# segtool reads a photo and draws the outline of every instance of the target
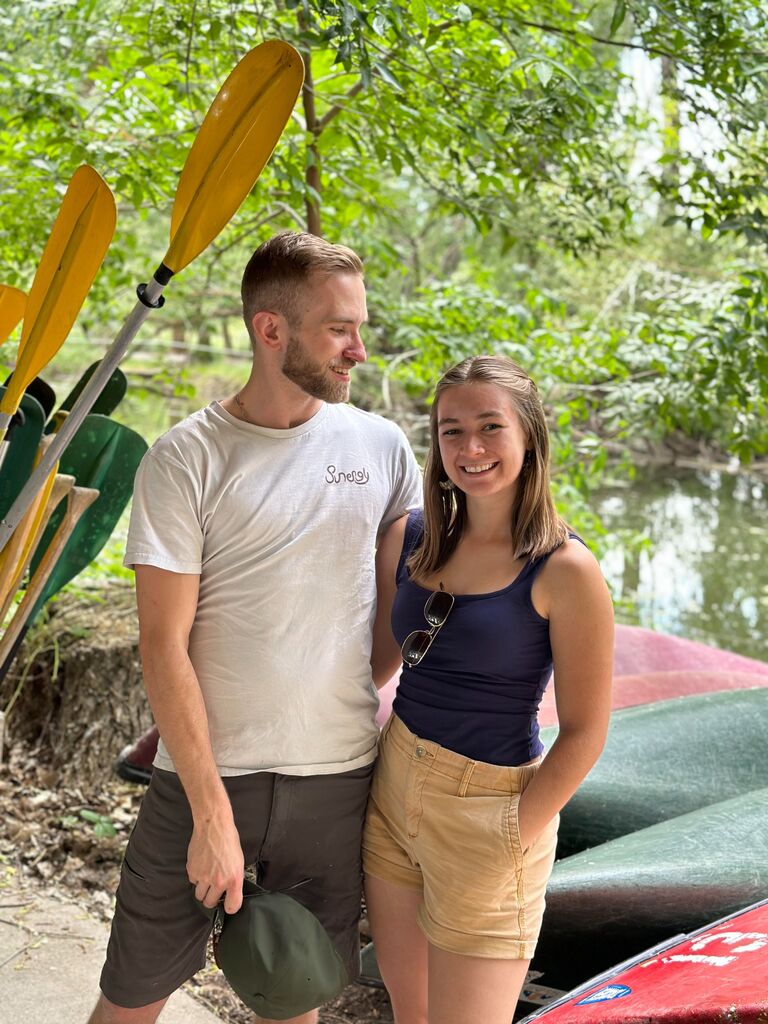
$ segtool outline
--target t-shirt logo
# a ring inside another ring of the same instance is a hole
[[[325,480],[328,484],[351,483],[361,485],[367,484],[369,480],[369,475],[367,469],[355,469],[345,472],[337,469],[336,465],[328,465]]]

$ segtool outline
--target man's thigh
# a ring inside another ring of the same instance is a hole
[[[247,864],[256,863],[259,883],[271,891],[288,891],[320,920],[347,964],[350,981],[359,975],[359,930],[362,873],[361,862],[361,837],[373,765],[351,771],[329,775],[301,777],[276,775],[273,800],[267,832],[256,855],[244,844]]]
[[[128,842],[122,868],[106,961],[101,978],[101,988],[106,998],[118,1006],[129,1008],[145,1006],[169,995],[204,966],[206,945],[212,923],[199,908],[186,870],[187,852],[193,826],[191,811],[181,783],[175,773],[155,770],[141,806],[135,827]],[[256,822],[260,822],[263,836],[267,828],[272,801],[273,779],[267,775],[249,775],[224,780],[231,798],[247,792],[252,835],[256,835]]]
[[[358,926],[361,891],[361,835],[373,765],[348,772],[324,776],[294,777],[265,772],[224,778],[243,848],[246,866],[256,868],[260,884],[273,891],[287,891],[320,919],[347,965],[351,981],[359,972]],[[212,922],[201,912],[185,869],[193,822],[188,802],[176,773],[155,770],[126,850],[101,986],[104,995],[119,1007],[135,1008],[165,998],[204,966],[206,945]]]

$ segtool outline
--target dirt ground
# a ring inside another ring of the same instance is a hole
[[[84,778],[75,785],[61,785],[58,773],[41,763],[33,750],[18,741],[6,747],[0,772],[0,861],[15,867],[20,876],[62,891],[96,917],[109,922],[124,847],[144,790],[111,777]],[[392,1024],[393,1018],[386,991],[356,984],[348,987],[340,997],[322,1009],[320,1017],[321,1024]],[[253,1016],[231,990],[210,956],[209,965],[186,986],[189,992],[230,1024],[252,1024]],[[361,919],[361,942],[367,941],[365,919]]]

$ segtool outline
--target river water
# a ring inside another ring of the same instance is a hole
[[[768,661],[768,484],[745,474],[734,475],[718,472],[643,469],[629,484],[603,489],[592,503],[609,532],[608,549],[600,562],[617,605],[617,621],[636,624]],[[645,546],[630,547],[621,533],[627,529],[640,537]]]

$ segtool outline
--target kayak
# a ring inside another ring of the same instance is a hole
[[[721,1024],[763,1024],[768,1020],[768,898],[686,935],[672,940],[592,979],[568,994],[524,1018],[520,1024],[543,1020],[547,1024]]]
[[[617,625],[615,631],[612,707],[616,709],[690,694],[768,685],[768,664],[727,651],[635,626]],[[376,722],[382,727],[390,715],[400,673],[399,672],[379,690],[380,705]],[[542,726],[556,725],[557,721],[553,686],[550,682],[540,705],[539,722]]]
[[[768,788],[762,788],[694,811],[613,840],[555,863],[547,892],[547,903],[541,936],[532,967],[543,974],[542,985],[567,990],[617,963],[681,932],[699,927],[763,898],[768,894]]]
[[[747,792],[768,786],[768,757],[766,753],[766,722],[768,718],[768,686],[755,689],[708,693],[618,710],[612,716],[607,741],[599,760],[561,813],[557,857],[568,857],[580,851]],[[550,746],[557,730],[549,729],[541,731],[545,746]]]

